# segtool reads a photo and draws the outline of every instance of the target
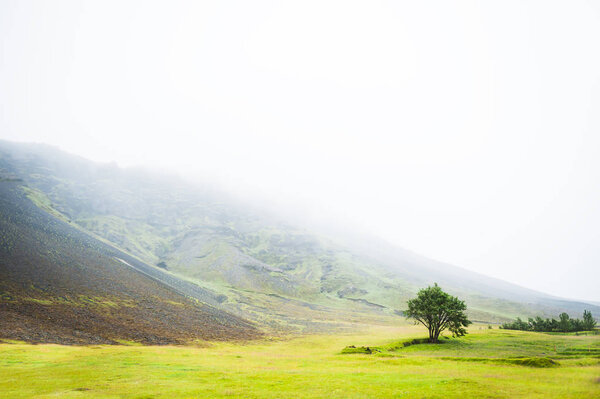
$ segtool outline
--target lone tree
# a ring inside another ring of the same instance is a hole
[[[429,331],[429,342],[437,342],[441,332],[447,329],[456,337],[465,335],[467,332],[465,328],[472,323],[466,316],[466,304],[457,298],[446,293],[436,283],[433,287],[429,287],[422,289],[417,293],[417,297],[408,301],[408,310],[404,312],[407,318],[415,320],[415,324],[420,323],[424,325]]]

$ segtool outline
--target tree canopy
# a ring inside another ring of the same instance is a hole
[[[453,336],[464,336],[467,332],[465,328],[472,323],[466,316],[466,306],[465,302],[443,291],[436,283],[432,286],[422,289],[417,293],[417,297],[408,301],[408,310],[404,312],[406,317],[415,321],[415,324],[421,323],[428,329],[430,342],[438,342],[439,336],[443,331],[447,329],[452,332]]]
[[[567,313],[561,313],[559,316],[559,320],[553,319],[544,319],[538,316],[534,319],[530,317],[527,322],[518,318],[513,322],[502,324],[501,328],[505,329],[529,331],[544,332],[576,332],[581,331],[592,330],[596,327],[596,322],[590,311],[584,309],[583,320],[571,318]]]

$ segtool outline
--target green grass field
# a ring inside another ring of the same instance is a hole
[[[423,335],[422,329],[412,327],[382,327],[350,335],[320,335],[246,343],[214,343],[183,347],[129,346],[82,346],[34,345],[15,343],[0,343],[0,398],[81,398],[208,398],[229,397],[252,398],[470,398],[600,398],[600,335],[559,335],[473,328],[468,336],[458,339],[444,339],[442,344],[422,344],[402,347],[401,343]],[[378,347],[372,355],[340,353],[348,345]]]

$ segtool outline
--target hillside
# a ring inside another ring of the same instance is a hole
[[[20,186],[21,182],[5,175],[0,181],[0,301],[0,337],[31,342],[50,342],[68,344],[111,343],[130,341],[154,344],[183,343],[201,339],[217,340],[254,338],[260,335],[256,326],[198,300],[210,301],[212,296],[198,287],[171,277],[171,281],[165,281],[159,276],[144,272],[142,262],[84,233],[36,207],[26,196]]]
[[[274,329],[317,331],[344,326],[349,321],[387,323],[399,318],[407,300],[420,287],[437,281],[445,290],[467,299],[472,319],[490,322],[496,322],[519,316],[527,317],[536,314],[554,316],[563,310],[578,315],[584,308],[600,315],[599,306],[560,299],[422,257],[372,238],[331,237],[290,226],[276,217],[215,192],[170,176],[97,164],[46,146],[1,142],[0,147],[0,169],[5,174],[19,179],[28,197],[40,208],[78,229],[88,232],[133,256],[176,278],[182,278],[210,292],[220,308]]]

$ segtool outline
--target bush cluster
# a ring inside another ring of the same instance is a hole
[[[558,320],[554,319],[544,319],[538,316],[534,319],[530,317],[527,322],[517,318],[514,322],[502,324],[501,328],[505,329],[514,330],[545,332],[572,332],[593,330],[597,324],[590,311],[585,310],[583,314],[583,320],[570,318],[567,313],[561,313]]]

